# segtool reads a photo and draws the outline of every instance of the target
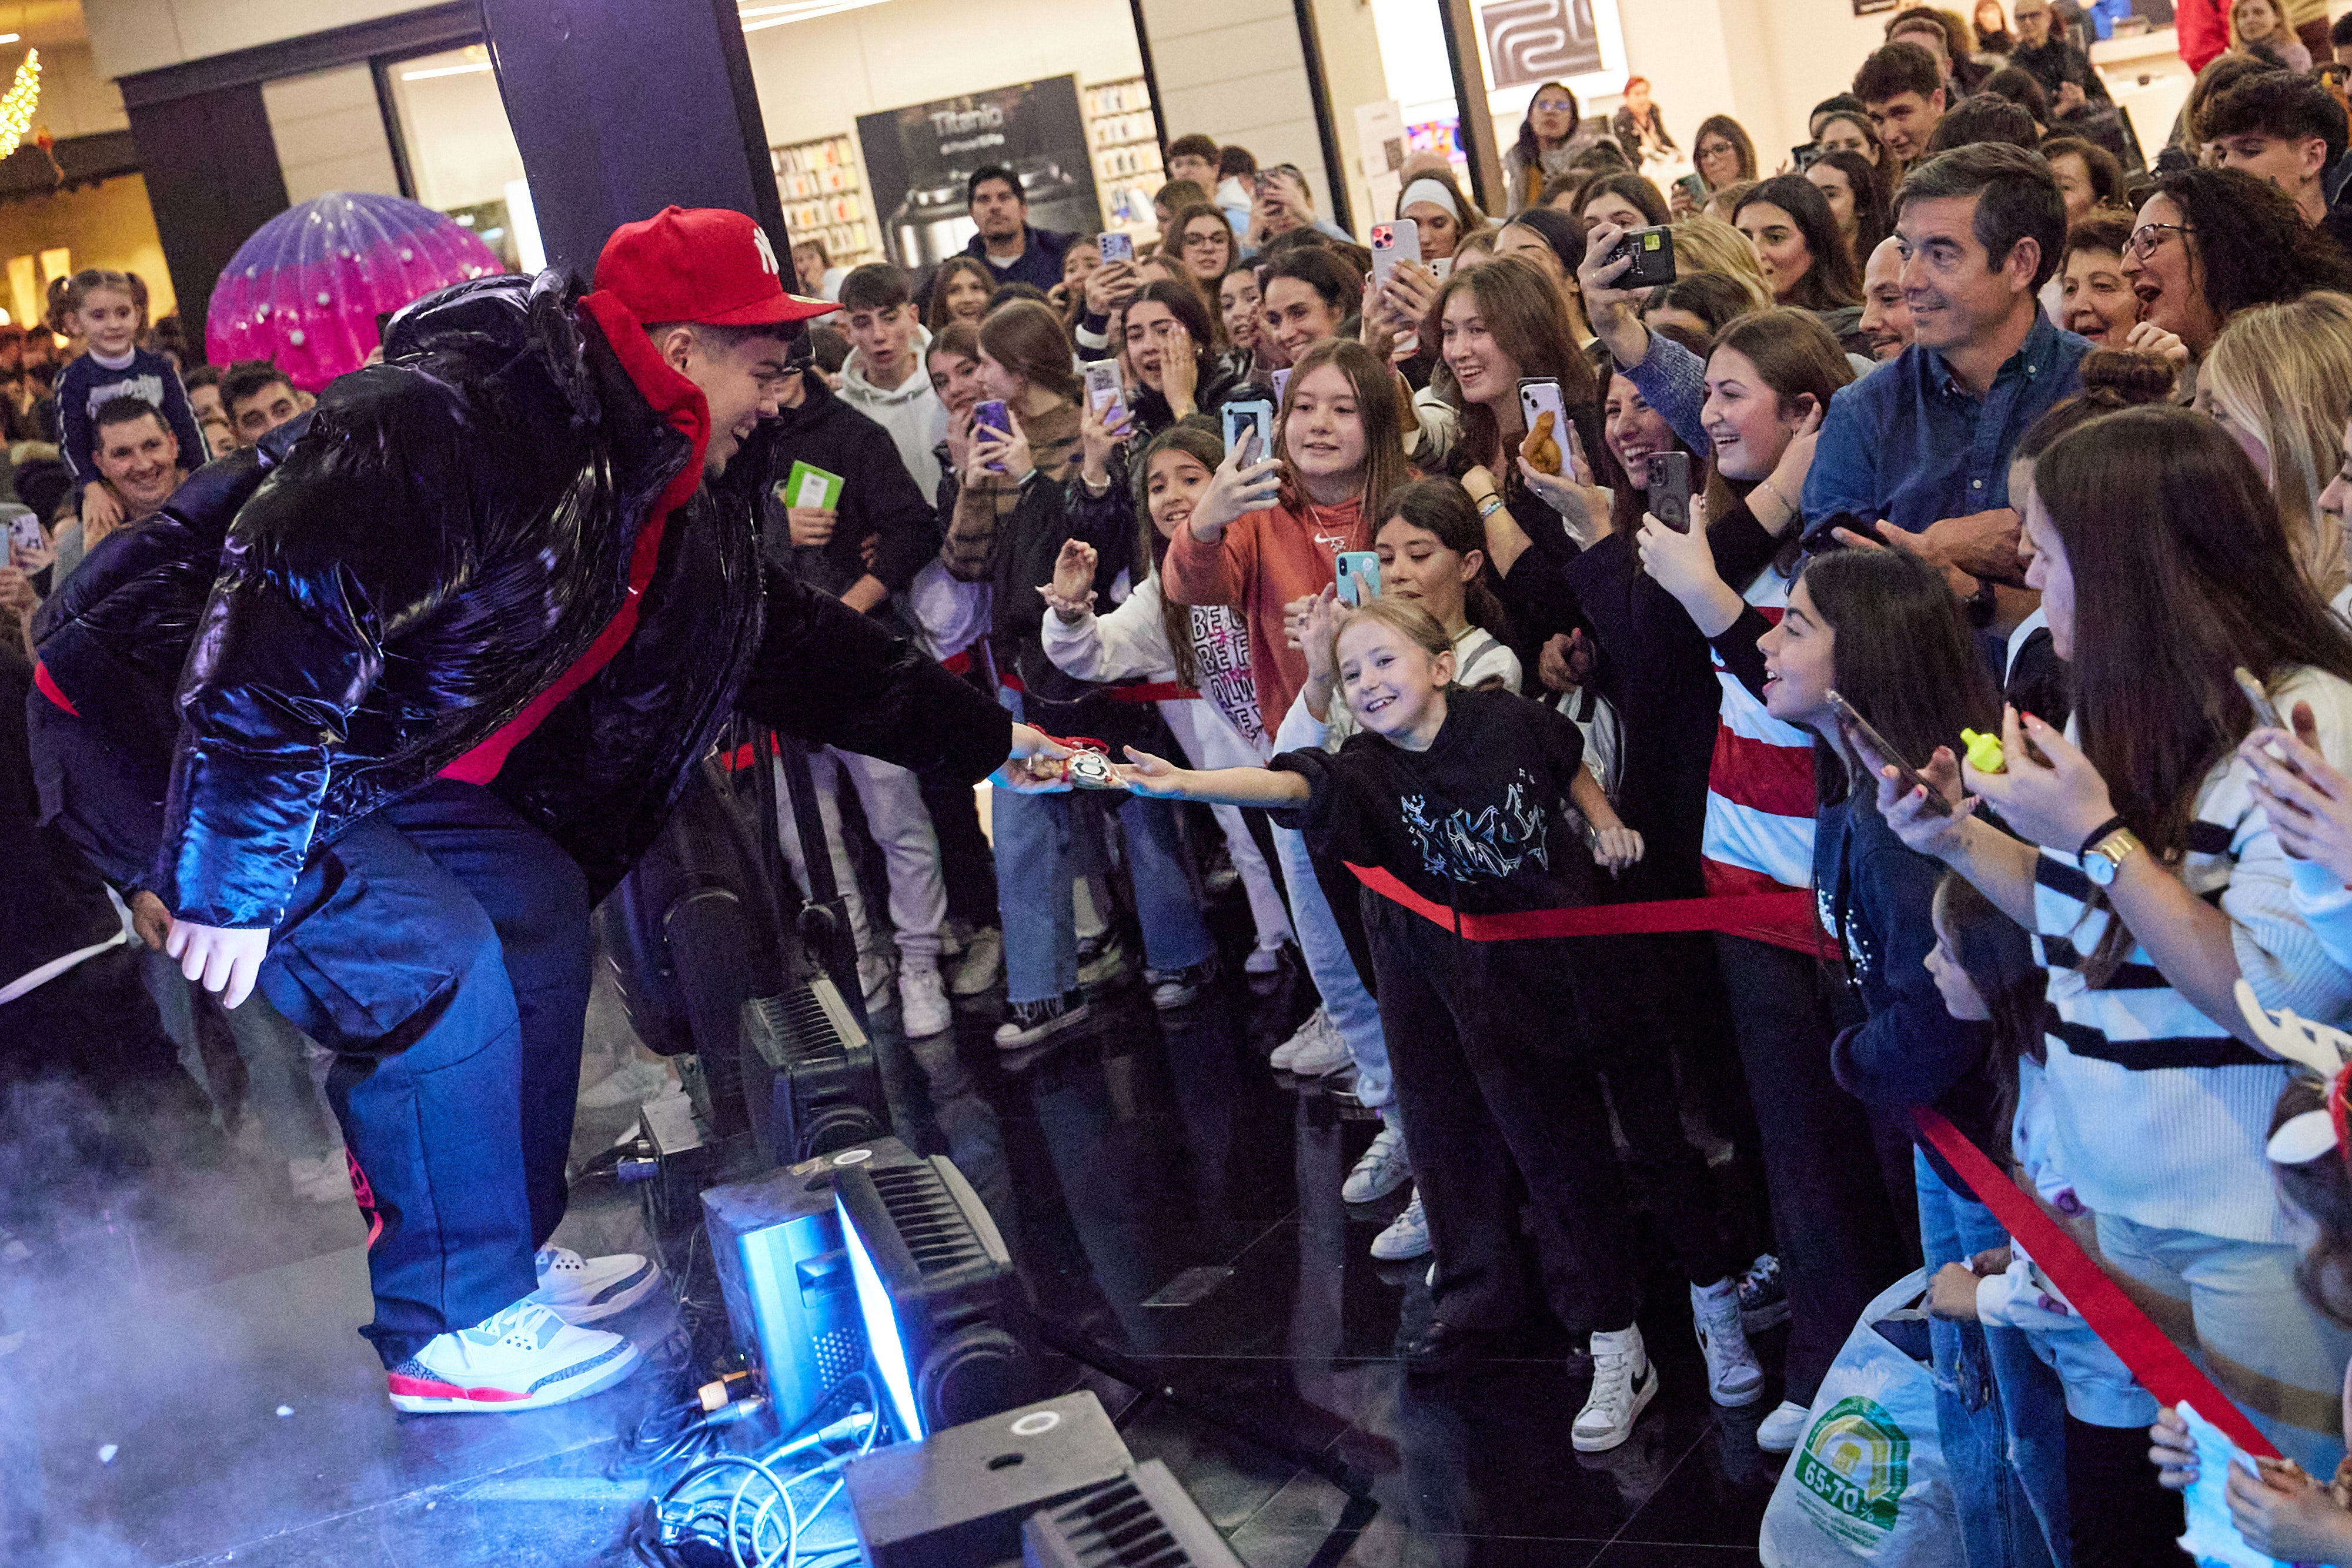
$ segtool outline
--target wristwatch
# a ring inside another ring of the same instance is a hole
[[[2081,869],[2095,885],[2104,888],[2112,884],[2125,862],[2146,846],[2129,827],[2118,827],[2089,846],[2081,855]]]

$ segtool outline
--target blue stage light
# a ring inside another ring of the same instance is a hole
[[[844,1222],[843,1234],[860,1313],[865,1325],[871,1361],[888,1392],[900,1429],[907,1441],[919,1441],[925,1433],[915,1394],[913,1368],[908,1364],[905,1344],[888,1293],[855,1225]]]

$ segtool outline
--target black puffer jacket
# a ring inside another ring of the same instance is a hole
[[[630,562],[658,501],[688,483],[707,413],[699,393],[662,362],[626,310],[550,275],[478,280],[411,305],[391,324],[386,361],[330,386],[300,438],[241,505],[233,486],[187,486],[181,538],[196,566],[173,580],[209,579],[206,540],[216,540],[216,582],[192,627],[183,610],[115,615],[109,586],[171,601],[166,562],[134,570],[101,545],[36,633],[51,681],[84,715],[138,701],[102,684],[150,638],[149,666],[187,650],[174,703],[180,726],[151,885],[179,917],[219,927],[274,926],[307,855],[381,804],[433,779],[489,738],[582,658],[630,596]],[[1006,718],[916,651],[761,564],[754,517],[698,486],[667,516],[633,635],[593,677],[552,709],[507,758],[492,788],[579,860],[601,898],[654,836],[694,763],[734,708],[806,738],[976,780],[1005,756]]]

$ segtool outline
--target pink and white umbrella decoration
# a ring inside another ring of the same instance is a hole
[[[206,327],[206,356],[215,364],[247,359],[272,359],[301,389],[314,392],[362,365],[378,342],[377,319],[441,287],[504,270],[499,259],[473,232],[438,212],[401,197],[362,193],[328,193],[266,222],[237,251],[211,295]]]

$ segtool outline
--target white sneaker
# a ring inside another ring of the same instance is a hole
[[[1276,1069],[1301,1078],[1313,1079],[1327,1076],[1351,1063],[1346,1042],[1324,1009],[1318,1007],[1282,1047],[1277,1047],[1269,1061]]]
[[[552,1406],[596,1393],[626,1376],[641,1358],[635,1345],[618,1334],[572,1326],[549,1308],[527,1297],[470,1329],[439,1334],[387,1375],[389,1398],[396,1409],[412,1413],[519,1411]]]
[[[1412,1178],[1412,1171],[1401,1132],[1392,1125],[1384,1125],[1346,1177],[1340,1193],[1344,1202],[1351,1204],[1370,1203],[1389,1195]]]
[[[660,1281],[659,1269],[640,1255],[623,1253],[588,1260],[569,1248],[551,1246],[540,1249],[533,1259],[540,1289],[525,1301],[546,1307],[574,1325],[595,1322],[626,1310],[644,1299]]]
[[[1636,1419],[1656,1394],[1660,1381],[1656,1368],[1648,1362],[1640,1332],[1637,1325],[1622,1331],[1591,1333],[1590,1343],[1594,1369],[1592,1387],[1571,1428],[1572,1446],[1579,1452],[1601,1452],[1615,1448],[1628,1439]]]
[[[1426,1215],[1416,1190],[1405,1209],[1374,1239],[1370,1249],[1370,1257],[1382,1261],[1404,1261],[1423,1257],[1432,1250]]]
[[[640,1104],[667,1092],[674,1082],[668,1066],[663,1062],[632,1061],[581,1092],[576,1102],[582,1109],[603,1110]]]
[[[1737,1279],[1727,1279],[1708,1289],[1689,1288],[1695,1330],[1707,1366],[1710,1399],[1722,1407],[1741,1407],[1753,1404],[1763,1396],[1764,1374],[1746,1338],[1742,1322]]]
[[[1785,1454],[1792,1451],[1803,1437],[1810,1415],[1809,1407],[1792,1401],[1784,1401],[1760,1423],[1757,1437],[1758,1448],[1765,1453]]]
[[[337,1148],[315,1159],[296,1158],[287,1162],[288,1174],[297,1196],[313,1203],[327,1205],[352,1201],[353,1194],[345,1151]]]
[[[991,926],[974,929],[956,960],[948,983],[949,991],[956,998],[968,998],[985,993],[996,984],[1003,969],[1003,940],[1000,929]]]
[[[903,964],[898,979],[902,1007],[901,1019],[904,1035],[909,1039],[921,1039],[946,1033],[952,1026],[952,1017],[943,981],[936,962],[908,961]]]
[[[1252,977],[1266,977],[1276,976],[1280,972],[1282,957],[1280,947],[1254,947],[1244,966],[1245,975]]]

